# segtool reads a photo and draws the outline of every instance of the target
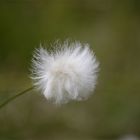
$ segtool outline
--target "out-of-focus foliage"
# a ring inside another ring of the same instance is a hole
[[[133,134],[140,135],[140,54],[140,0],[64,0],[0,0],[0,103],[17,92],[29,87],[31,83],[29,76],[30,61],[34,48],[39,46],[40,43],[47,44],[57,39],[61,39],[62,41],[68,38],[72,40],[79,40],[83,42],[88,42],[96,53],[97,58],[100,62],[100,72],[98,84],[94,95],[89,100],[82,102],[73,102],[61,107],[56,107],[53,105],[48,103],[39,93],[33,92],[25,95],[19,98],[1,110],[0,111],[0,140],[60,140],[80,140],[107,139],[116,139],[122,135],[127,134]]]

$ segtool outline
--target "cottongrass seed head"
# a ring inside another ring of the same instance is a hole
[[[41,47],[35,51],[33,56],[32,63],[32,78],[35,86],[43,93],[46,98],[54,103],[58,104],[62,104],[66,103],[71,100],[80,100],[87,99],[91,93],[93,93],[96,84],[98,68],[99,64],[93,52],[90,48],[88,44],[80,44],[82,43],[76,41],[71,43],[68,41],[66,41],[61,44],[59,43],[55,43],[54,46],[54,50],[50,52],[45,49],[46,48]]]

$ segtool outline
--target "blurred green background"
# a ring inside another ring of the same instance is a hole
[[[95,52],[97,57],[100,62],[100,73],[97,87],[95,93],[87,101],[79,102],[74,102],[58,107],[47,102],[45,98],[39,93],[35,91],[22,96],[12,102],[4,108],[0,110],[0,140],[100,140],[104,139],[109,140],[115,140],[127,134],[140,135],[140,0],[0,0],[0,103],[19,92],[33,85],[29,77],[30,73],[30,64],[33,50],[41,43],[48,44],[57,39],[64,40],[68,38],[72,40],[77,40],[89,43]]]

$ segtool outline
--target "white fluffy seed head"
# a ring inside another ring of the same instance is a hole
[[[41,47],[35,51],[32,62],[32,78],[35,86],[40,90],[41,90],[44,95],[47,99],[52,101],[57,104],[61,104],[66,103],[71,100],[78,100],[87,99],[94,89],[96,84],[98,68],[99,65],[94,54],[90,49],[88,44],[82,44],[79,42],[70,43],[66,40],[63,44],[57,43],[59,44],[55,44],[55,48],[54,48],[53,52],[48,52],[45,48]]]

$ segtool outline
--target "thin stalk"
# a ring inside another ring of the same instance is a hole
[[[35,86],[31,87],[17,94],[6,100],[6,101],[1,104],[0,105],[0,110],[2,108],[10,102],[17,98],[18,97],[30,91],[34,88],[34,87]]]

